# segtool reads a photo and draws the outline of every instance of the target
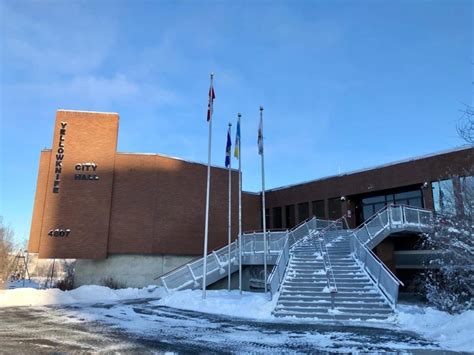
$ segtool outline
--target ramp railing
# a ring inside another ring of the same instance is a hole
[[[430,232],[433,228],[433,215],[432,211],[426,209],[404,205],[388,205],[380,210],[353,231],[353,233],[362,243],[370,248],[374,247],[378,244],[390,234],[399,231]]]
[[[403,231],[427,232],[432,231],[434,224],[433,214],[432,211],[416,207],[404,205],[389,205],[380,210],[365,222],[353,231],[351,241],[351,251],[355,257],[365,270],[393,308],[395,307],[398,299],[399,286],[403,284],[381,260],[373,253],[371,249],[378,244],[390,234]]]
[[[283,280],[290,257],[290,249],[308,238],[314,237],[323,231],[333,228],[340,229],[342,228],[341,219],[335,221],[327,220],[323,220],[313,217],[304,221],[303,221],[292,229],[286,232],[286,239],[281,252],[277,259],[274,267],[268,278],[269,289],[272,297],[278,291]],[[329,256],[326,248],[326,263],[328,263],[326,270],[332,272]],[[333,275],[333,283],[336,291],[335,280]]]

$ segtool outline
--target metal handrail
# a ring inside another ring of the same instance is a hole
[[[334,221],[316,234],[320,237],[319,240],[321,251],[323,258],[323,263],[326,273],[329,291],[337,293],[337,286],[335,278],[329,253],[327,247],[327,243],[325,234],[331,227],[336,226],[342,219],[347,223],[345,219],[347,215],[343,215],[343,216]],[[332,277],[333,289],[331,289],[331,278]],[[332,274],[330,278],[329,273]],[[324,245],[324,251],[322,250]],[[326,261],[326,256],[327,258],[327,264]]]
[[[372,240],[384,230],[393,228],[393,226],[407,226],[416,224],[420,232],[425,224],[421,222],[420,214],[432,211],[421,208],[405,205],[389,205],[384,207],[353,231],[353,241],[351,244],[351,249],[355,256],[363,265],[364,269],[369,270],[368,273],[389,302],[395,307],[398,293],[398,287],[405,285],[380,259],[368,246],[369,242]],[[380,229],[372,235],[369,230],[368,225],[376,218],[380,218],[383,213],[387,213],[387,224],[383,223],[382,218]],[[369,239],[363,242],[359,237],[358,232],[364,228],[366,228],[367,234]],[[417,212],[416,218],[416,222],[410,222],[406,212],[411,210]],[[372,274],[374,267],[368,267],[368,257],[372,258],[371,265],[376,265],[378,272],[378,276]],[[394,221],[392,211],[396,209],[400,212],[400,220]],[[381,277],[382,271],[389,278],[384,280],[391,280],[392,284],[386,284]],[[363,250],[364,260],[359,259],[360,256],[358,250]],[[357,247],[355,243],[359,243]]]
[[[284,271],[282,276],[279,272],[280,268],[280,263],[285,262],[284,258],[285,252],[288,248],[289,250],[288,244],[289,242],[288,233],[287,231],[286,239],[283,248],[276,261],[274,267],[272,271],[268,277],[267,282],[270,286],[269,288],[272,296],[278,290],[284,275]],[[278,271],[278,275],[279,279],[278,282],[278,286],[275,291],[272,286],[273,282],[273,279],[277,273]],[[286,266],[288,262],[289,258],[288,259],[285,263],[285,272],[286,270]]]
[[[392,279],[400,285],[404,286],[404,283],[400,280],[398,278],[380,259],[376,254],[363,243],[361,242],[359,238],[355,235],[355,237],[362,247],[375,258],[378,263],[389,273]]]
[[[422,211],[427,212],[433,212],[430,210],[426,209],[408,205],[400,204],[390,204],[385,206],[379,210],[373,215],[366,220],[360,225],[355,229],[353,230],[352,234],[356,236],[358,232],[365,228],[366,228],[369,239],[362,244],[367,244],[371,240],[375,238],[380,232],[384,230],[388,227],[391,228],[391,214],[390,212],[394,209],[400,208],[401,216],[401,224],[405,224],[408,223],[406,217],[406,209],[413,210],[418,212]],[[371,222],[382,215],[387,210],[387,224],[383,226],[372,236],[369,230],[368,226]],[[419,221],[419,226],[423,225]]]
[[[282,280],[283,280],[287,265],[290,258],[289,255],[287,260],[284,259],[285,255],[286,249],[290,250],[289,241],[290,233],[300,228],[304,225],[308,228],[308,237],[313,233],[319,234],[321,231],[312,232],[308,226],[308,222],[312,221],[313,219],[317,221],[321,220],[313,216],[311,218],[307,218],[291,229],[287,231],[285,238],[286,239],[283,247],[276,261],[273,269],[266,281],[270,286],[270,291],[273,296],[274,291],[272,287],[273,280],[278,271],[279,280],[277,290],[278,290]],[[325,227],[320,231],[327,229],[334,224],[338,223],[340,219],[334,221],[326,220],[324,221],[331,222]],[[282,261],[286,261],[284,267],[285,272],[280,274],[281,266]],[[304,237],[292,244],[291,247],[292,248],[306,238]],[[334,280],[335,289],[337,289],[334,278]]]

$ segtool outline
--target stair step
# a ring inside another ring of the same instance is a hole
[[[289,290],[282,289],[281,296],[299,296],[303,297],[305,296],[319,298],[331,298],[331,293],[327,292],[324,293],[316,291],[310,290],[295,290],[287,289]],[[340,299],[363,299],[374,298],[381,299],[381,295],[377,292],[352,292],[338,291],[336,295]]]
[[[337,300],[332,301],[330,300],[325,300],[297,301],[293,300],[281,299],[278,304],[285,307],[298,306],[304,307],[309,306],[323,306],[329,308],[333,305],[336,307],[350,308],[387,309],[391,310],[390,306],[385,303],[379,302],[361,302],[361,303],[341,301]]]
[[[336,310],[335,314],[355,314],[353,313],[371,315],[375,314],[380,315],[388,315],[393,313],[392,309],[388,308],[367,308],[355,309],[351,308],[335,307],[334,309],[320,306],[320,307],[315,306],[303,307],[291,306],[282,308],[277,306],[275,311],[296,312],[309,312],[326,313],[330,314],[332,310]]]
[[[301,312],[293,312],[275,311],[274,314],[277,317],[289,317],[306,318],[328,320],[372,320],[370,319],[377,320],[382,320],[387,319],[391,315],[379,315],[373,314],[369,315],[365,314],[333,314],[323,313]]]

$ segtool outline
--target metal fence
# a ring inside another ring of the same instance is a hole
[[[399,286],[404,284],[390,271],[385,266],[358,238],[351,238],[351,251],[362,265],[364,269],[369,275],[377,286],[382,292],[390,304],[395,307],[397,302]]]
[[[268,278],[268,282],[270,293],[272,297],[278,290],[283,280],[290,256],[289,251],[290,250],[289,243],[288,232],[285,238],[285,242],[282,249],[281,253],[278,257],[274,267],[271,273]]]
[[[390,205],[385,207],[353,231],[351,241],[351,249],[354,255],[363,266],[374,282],[381,290],[391,305],[395,306],[397,301],[399,286],[403,284],[383,263],[371,250],[374,243],[379,242],[385,237],[392,233],[403,229],[424,232],[432,230],[433,226],[433,215],[432,211],[415,207],[403,205]]]
[[[433,215],[432,211],[415,207],[403,205],[389,205],[379,211],[354,230],[353,234],[364,244],[368,244],[368,243],[381,235],[388,235],[394,230],[404,228],[421,232],[425,232],[430,231],[433,227]]]

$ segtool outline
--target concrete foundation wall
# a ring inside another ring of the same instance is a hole
[[[150,285],[156,285],[160,282],[156,278],[170,271],[195,259],[197,256],[154,255],[109,255],[106,259],[98,260],[77,259],[74,280],[74,287],[91,284],[100,285],[105,285],[109,279],[121,287],[144,287]]]

